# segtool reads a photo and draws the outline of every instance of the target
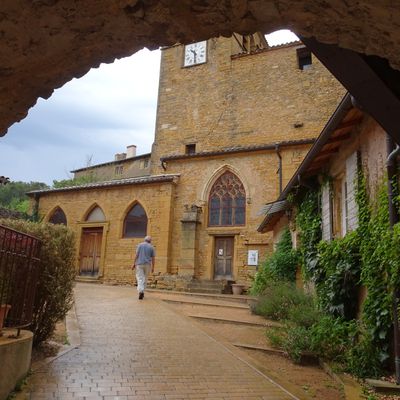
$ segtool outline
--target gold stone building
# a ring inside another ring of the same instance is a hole
[[[263,217],[257,214],[264,203],[275,199],[295,171],[344,94],[343,88],[299,41],[271,48],[262,35],[243,36],[235,35],[230,38],[217,38],[185,46],[179,45],[163,49],[162,54],[155,138],[151,154],[136,156],[135,146],[128,146],[127,153],[117,154],[114,161],[74,171],[76,177],[91,175],[96,182],[80,186],[31,192],[39,213],[45,220],[66,224],[77,234],[77,276],[115,283],[132,283],[131,265],[136,246],[146,234],[152,235],[157,254],[154,280],[158,286],[178,289],[193,288],[198,281],[234,281],[246,284],[267,252],[272,251],[270,236],[256,232]]]

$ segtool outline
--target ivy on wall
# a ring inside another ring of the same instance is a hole
[[[321,241],[321,220],[319,206],[319,193],[315,191],[309,192],[298,206],[296,222],[297,228],[300,232],[300,246],[299,250],[304,279],[314,283],[318,302],[322,310],[334,316],[350,320],[356,317],[359,289],[362,284],[367,289],[367,296],[362,308],[362,313],[358,331],[358,343],[353,349],[348,361],[349,370],[360,376],[377,375],[388,356],[390,339],[392,335],[392,309],[394,289],[400,285],[400,224],[396,224],[391,231],[389,224],[387,185],[384,181],[377,190],[376,200],[371,202],[368,194],[365,175],[360,174],[356,187],[359,227],[344,237],[335,239],[329,242]]]

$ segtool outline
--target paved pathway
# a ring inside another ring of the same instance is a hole
[[[208,336],[186,318],[177,314],[150,294],[142,301],[138,301],[134,288],[78,284],[76,290],[76,309],[81,331],[81,346],[64,355],[34,374],[31,380],[31,400],[52,399],[111,399],[120,400],[141,399],[145,400],[166,399],[184,400],[191,399],[250,399],[284,400],[295,398],[242,361],[220,344]]]

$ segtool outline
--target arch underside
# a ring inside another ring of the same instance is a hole
[[[349,6],[345,0],[324,1],[320,0],[250,0],[210,1],[190,0],[183,2],[172,0],[106,0],[79,2],[71,2],[67,0],[20,0],[4,0],[0,7],[0,135],[5,134],[9,126],[24,118],[39,97],[49,98],[54,90],[75,77],[80,77],[101,63],[111,63],[117,58],[127,57],[145,46],[152,49],[162,46],[201,40],[220,35],[230,36],[233,32],[248,33],[259,31],[266,33],[282,28],[288,28],[305,37],[315,36],[320,42],[331,43],[363,53],[376,55],[388,59],[393,67],[400,68],[400,53],[398,48],[400,41],[400,8],[392,1],[363,0]]]

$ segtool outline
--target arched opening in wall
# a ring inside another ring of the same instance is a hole
[[[67,225],[67,219],[65,214],[63,210],[59,207],[57,207],[53,212],[50,217],[48,221],[49,222],[55,224],[60,224]]]
[[[123,237],[128,238],[145,237],[147,234],[148,217],[144,209],[140,203],[135,203],[128,212],[124,220],[123,231]]]
[[[208,208],[209,212],[208,219],[208,226],[245,226],[246,200],[246,195],[244,187],[241,181],[235,174],[230,171],[227,171],[221,175],[212,186],[209,196]]]
[[[82,225],[79,259],[79,275],[90,277],[98,277],[102,260],[104,257],[104,242],[103,238],[104,234],[104,229],[106,225],[106,218],[104,213],[100,206],[94,205],[87,214]]]
[[[226,171],[216,180],[211,188],[209,195],[208,208],[208,227],[226,228],[228,233],[222,231],[218,231],[217,236],[214,236],[214,279],[218,280],[222,279],[233,280],[234,250],[235,237],[228,231],[233,227],[237,227],[244,226],[246,221],[246,193],[242,182],[232,171]]]
[[[39,98],[36,104],[21,122],[10,127],[2,142],[5,149],[0,158],[1,175],[6,174],[14,181],[54,182],[53,180],[61,181],[65,180],[65,169],[74,170],[74,174],[80,184],[84,184],[129,176],[132,171],[136,174],[148,174],[148,158],[137,159],[138,168],[129,169],[131,159],[149,154],[154,140],[154,129],[156,113],[160,58],[161,54],[160,50],[151,51],[143,49],[131,56],[94,68],[78,79],[73,79],[58,89],[46,100]],[[15,163],[16,157],[22,157],[31,168],[23,168]],[[27,144],[35,142],[35,150],[33,153]],[[103,167],[90,169],[95,165],[111,163]],[[133,145],[137,145],[136,154],[132,154]],[[58,139],[49,141],[49,137]],[[19,153],[13,150],[19,147]]]
[[[86,218],[86,221],[89,222],[104,222],[106,219],[105,215],[103,211],[100,206],[95,206],[89,213]]]

